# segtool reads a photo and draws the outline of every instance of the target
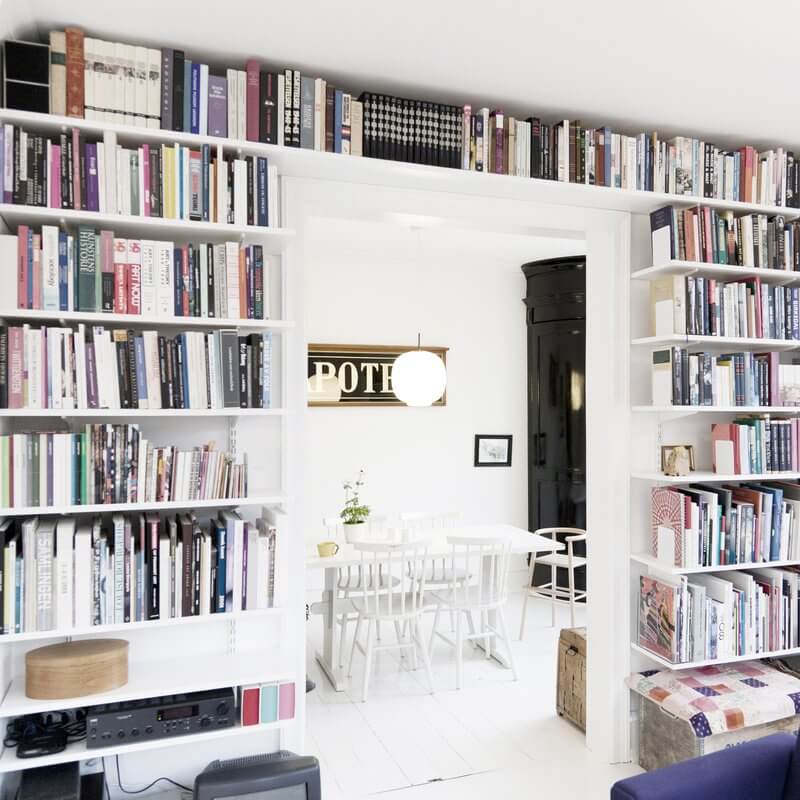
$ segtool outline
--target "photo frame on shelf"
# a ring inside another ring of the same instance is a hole
[[[498,435],[476,434],[474,441],[474,467],[510,467],[512,463],[512,451],[513,435]]]
[[[670,476],[683,476],[695,471],[695,463],[693,446],[688,444],[678,444],[676,445],[665,445],[661,447],[661,470],[663,474]]]

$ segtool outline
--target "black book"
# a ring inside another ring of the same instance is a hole
[[[159,147],[152,147],[149,152],[150,186],[150,216],[159,217],[163,216],[162,206],[161,185],[161,152]]]
[[[190,245],[190,252],[191,258],[190,267],[192,272],[193,280],[192,284],[194,304],[193,311],[193,316],[197,317],[201,316],[201,293],[204,287],[201,286],[200,272],[200,254],[197,249]]]
[[[13,129],[13,172],[12,195],[12,202],[15,204],[23,204],[26,191],[21,178],[21,162],[24,157],[21,151],[22,141],[20,129],[16,125]]]
[[[35,136],[32,134],[28,134],[26,140],[26,161],[27,179],[25,182],[25,204],[30,205],[34,205],[35,189],[34,177],[35,173],[35,168],[34,164],[35,158]]]
[[[159,554],[160,517],[154,513],[148,513],[145,518],[145,535],[146,549],[145,562],[147,581],[146,591],[147,595],[147,619],[160,619],[160,589]]]
[[[248,408],[248,356],[247,339],[243,335],[238,338],[238,360],[239,370],[238,374],[239,384],[239,406],[242,408]]]
[[[29,184],[30,188],[29,195],[31,204],[37,206],[45,206],[45,191],[46,177],[44,153],[44,140],[42,136],[38,135],[29,135],[29,141],[31,144],[31,153],[32,163],[29,162]]]
[[[301,107],[301,75],[299,70],[294,70],[292,78],[292,146],[296,147],[300,147],[300,131],[301,125],[300,121]]]
[[[109,312],[113,313],[114,309],[114,275],[113,271],[103,270],[101,273],[101,308],[103,312]]]
[[[193,545],[194,549],[193,558],[193,614],[197,617],[200,613],[200,583],[201,551],[202,539],[200,527],[195,524],[193,532]]]
[[[396,108],[397,98],[391,95],[385,97],[385,137],[386,143],[384,157],[389,160],[396,160],[397,119]]]
[[[704,179],[703,196],[707,198],[713,197],[714,181],[714,154],[713,156],[714,147],[712,143],[704,142]]]
[[[184,105],[184,51],[180,50],[175,50],[173,54],[173,69],[172,73],[173,77],[172,120],[172,129],[175,131],[184,131],[184,124],[183,115]]]
[[[263,337],[259,334],[253,333],[248,336],[249,347],[251,355],[250,386],[251,406],[255,408],[261,408],[263,405],[263,375],[261,367],[263,360]]]
[[[66,166],[67,170],[63,177],[66,183],[67,190],[66,191],[67,202],[65,207],[69,209],[75,209],[74,182],[73,178],[74,172],[74,162],[76,155],[74,151],[72,136],[67,136],[66,153]],[[62,201],[62,206],[65,204]]]
[[[84,137],[79,134],[78,141],[79,175],[80,195],[81,201],[80,206],[81,210],[87,210],[87,177],[88,161],[86,155],[86,143]]]
[[[284,146],[294,146],[292,135],[292,110],[293,88],[293,71],[290,69],[284,69],[284,111],[283,120],[278,122],[283,124],[284,136]]]
[[[255,225],[255,205],[254,201],[255,197],[254,178],[254,159],[251,155],[246,158],[247,180],[247,224],[251,225]]]
[[[278,111],[277,78],[275,73],[261,71],[259,81],[259,95],[261,112],[259,120],[259,141],[271,144],[277,144],[278,138],[278,126],[279,122],[277,116]]]
[[[209,340],[207,335],[203,335],[203,339],[206,383],[205,381],[205,399],[204,408],[211,408],[211,371],[212,365],[209,356]]]
[[[8,408],[8,384],[7,380],[8,370],[8,332],[6,326],[0,326],[0,408]],[[0,547],[0,554],[2,550]]]
[[[119,385],[120,403],[122,408],[127,409],[132,407],[131,402],[131,388],[129,370],[129,361],[127,335],[121,331],[114,331],[114,337],[115,349],[117,357],[117,376]]]
[[[158,342],[159,372],[160,387],[161,407],[164,409],[172,408],[172,400],[168,378],[167,353],[166,340],[163,335],[158,335]]]
[[[186,408],[185,395],[186,388],[184,378],[184,362],[186,354],[180,341],[175,341],[175,353],[176,357],[175,372],[177,388],[178,408],[182,409]]]
[[[373,145],[372,124],[374,120],[372,109],[372,94],[368,92],[362,92],[359,99],[363,106],[363,131],[362,152],[365,157],[373,157]]]
[[[139,392],[138,379],[136,365],[136,353],[135,340],[136,338],[134,330],[127,330],[127,346],[128,364],[130,380],[131,408],[139,408]]]
[[[60,151],[59,157],[60,163],[60,184],[61,208],[65,209],[69,207],[69,191],[67,185],[69,181],[68,162],[68,138],[66,134],[62,133],[59,137]]]
[[[207,260],[207,292],[208,300],[207,304],[209,317],[216,317],[215,298],[215,267],[214,249],[212,243],[206,243]]]
[[[451,166],[456,169],[461,168],[463,156],[463,128],[464,124],[463,113],[463,109],[453,106],[452,126],[453,146],[453,154]]]
[[[219,332],[221,361],[223,398],[223,408],[235,408],[240,407],[239,378],[238,368],[239,358],[238,338],[236,331],[226,329]]]
[[[173,338],[167,341],[167,353],[168,381],[171,398],[171,408],[176,409],[181,408],[179,393],[179,385],[177,373],[177,343]]]
[[[180,533],[180,538],[182,545],[182,558],[180,586],[182,605],[182,616],[194,616],[194,595],[193,586],[195,553],[193,540],[194,536],[194,524],[189,514],[182,514],[177,517]]]

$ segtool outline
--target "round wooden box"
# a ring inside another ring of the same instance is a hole
[[[84,696],[108,691],[125,685],[128,680],[128,659],[129,641],[118,639],[91,639],[46,646],[29,651],[26,655],[26,696],[35,699],[59,699]]]

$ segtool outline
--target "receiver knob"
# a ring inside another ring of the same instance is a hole
[[[226,715],[229,711],[229,707],[226,702],[222,702],[217,705],[216,711],[218,715]]]

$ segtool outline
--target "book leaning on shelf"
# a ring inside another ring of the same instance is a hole
[[[657,336],[674,334],[791,340],[800,340],[800,286],[777,286],[765,284],[758,278],[727,282],[699,276],[672,276],[651,282],[651,300],[653,333]]]
[[[236,330],[189,331],[170,338],[155,331],[111,330],[98,326],[78,324],[76,330],[60,327],[0,326],[0,408],[21,409],[196,409],[270,408],[272,392],[272,334],[268,331],[240,336]]]
[[[653,351],[651,369],[652,403],[657,406],[745,406],[777,406],[800,407],[800,364],[780,364],[780,354],[776,352],[759,353],[745,352],[714,354],[707,352],[690,352],[687,348],[674,347]]]
[[[679,486],[654,487],[651,491],[651,554],[667,567],[694,568],[793,560],[800,560],[800,487],[797,483],[772,481],[761,483],[745,483],[740,485],[694,484]]]
[[[7,508],[203,500],[247,497],[247,456],[240,458],[215,449],[213,443],[186,450],[173,446],[157,446],[143,437],[137,425],[117,424],[87,424],[80,433],[46,432],[8,434],[0,436],[0,503]]]
[[[666,205],[650,214],[653,260],[653,265],[661,265],[676,260],[789,271],[800,271],[800,249],[798,245],[799,221],[787,221],[782,215],[750,214],[735,215],[733,211],[721,211],[706,207],[680,208]]]
[[[0,524],[0,620],[3,634],[54,631],[264,609],[283,604],[279,589],[283,546],[275,530],[266,520],[246,521],[235,511],[225,511],[207,520],[200,520],[191,512],[164,517],[154,513],[113,514],[109,516],[9,519]]]
[[[794,567],[780,568],[763,567],[739,571],[733,570],[718,574],[697,574],[689,576],[663,576],[656,574],[640,576],[638,642],[640,646],[672,663],[685,663],[704,660],[724,661],[729,658],[768,653],[800,646],[798,621],[800,570]]]
[[[3,287],[17,297],[17,309],[141,315],[149,317],[202,317],[228,319],[264,319],[269,317],[269,261],[265,259],[262,245],[246,245],[240,242],[177,244],[173,242],[116,237],[113,232],[82,225],[73,233],[45,224],[38,233],[27,225],[19,225],[16,237],[0,234],[0,257],[17,262],[16,274],[6,270]]]
[[[77,128],[50,138],[6,123],[0,130],[0,172],[3,178],[2,195],[4,203],[70,210],[266,227],[278,226],[278,186],[277,171],[264,156],[235,157],[224,152],[222,145],[202,144],[197,150],[180,144],[145,144],[135,148],[118,146],[115,132],[106,132],[101,140],[91,141]]]

